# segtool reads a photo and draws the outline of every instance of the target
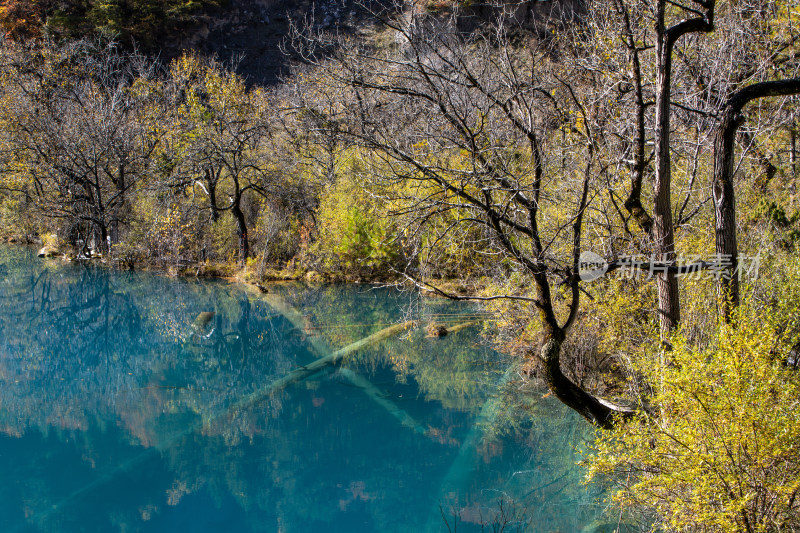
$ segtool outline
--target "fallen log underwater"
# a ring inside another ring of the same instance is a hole
[[[332,353],[325,355],[306,365],[298,367],[282,377],[275,380],[268,385],[244,397],[229,408],[228,412],[255,404],[277,391],[311,376],[329,367],[335,366],[351,355],[368,346],[402,333],[415,325],[414,321],[406,321],[383,329],[369,336]],[[374,400],[393,414],[403,411],[387,399],[383,398],[379,390],[367,380],[354,372],[350,371],[342,375],[355,386],[363,390]],[[410,421],[408,425],[418,432],[424,434],[425,430],[408,415],[404,414],[397,417],[404,421]]]
[[[328,366],[333,366],[355,351],[400,333],[415,326],[416,321],[407,321],[383,329],[332,354],[330,346],[321,338],[317,336],[311,336],[307,337],[309,343],[317,355],[326,354],[311,364],[298,368],[284,378],[291,381],[279,386],[285,386],[291,383],[304,379]],[[412,429],[419,434],[426,435],[429,431],[390,399],[364,376],[350,369],[339,367],[338,374],[352,385],[364,391],[367,396],[404,425]],[[294,327],[302,331],[305,327],[304,315],[273,292],[258,294],[258,297],[289,321]],[[448,331],[452,334],[478,324],[482,320],[470,320],[450,327]],[[296,380],[290,375],[296,373]],[[306,374],[309,370],[313,372]]]
[[[368,337],[350,345],[337,352],[331,353],[331,348],[324,340],[317,336],[306,337],[313,351],[318,355],[326,354],[316,361],[297,370],[307,369],[315,365],[320,368],[311,373],[319,372],[325,366],[334,365],[355,351],[365,347],[364,343],[371,344],[400,333],[414,326],[414,321],[408,321],[401,324],[392,325]],[[411,416],[389,399],[367,379],[351,369],[339,368],[339,375],[352,385],[364,391],[368,397],[400,421],[404,425],[423,435],[427,433],[427,429],[414,420]],[[296,328],[302,331],[304,327],[304,317],[300,312],[274,293],[260,294],[259,297],[285,318]]]
[[[465,329],[479,324],[484,321],[481,319],[475,319],[477,320],[472,320],[457,324],[453,326],[448,328],[448,333],[453,334]]]
[[[435,508],[431,510],[425,531],[441,531],[441,525],[444,500],[449,498],[452,493],[463,487],[474,472],[479,460],[478,453],[478,447],[486,434],[486,430],[494,426],[501,407],[500,390],[510,382],[517,371],[517,366],[512,364],[506,371],[497,383],[497,393],[489,397],[482,406],[469,432],[462,443],[457,456],[441,482]]]

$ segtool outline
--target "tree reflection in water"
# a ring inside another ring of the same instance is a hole
[[[40,260],[27,250],[0,248],[0,471],[8,472],[0,496],[0,531],[310,531],[397,531],[446,530],[445,522],[427,522],[441,502],[464,530],[492,521],[497,501],[511,499],[534,531],[579,530],[597,517],[596,490],[581,486],[573,449],[586,434],[586,427],[558,403],[515,392],[519,384],[512,382],[479,442],[457,478],[464,481],[460,488],[439,489],[489,394],[495,391],[506,364],[481,341],[476,327],[439,339],[428,339],[421,330],[374,345],[351,356],[344,372],[331,368],[285,388],[271,389],[268,384],[314,359],[407,318],[409,294],[371,288],[276,286],[272,301],[223,281],[196,281]],[[451,316],[453,320],[474,312],[441,300],[417,301],[414,318]],[[386,412],[397,410],[423,430],[414,432]],[[513,408],[525,397],[524,409]]]

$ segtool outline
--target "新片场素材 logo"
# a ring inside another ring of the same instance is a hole
[[[593,281],[603,276],[608,269],[608,263],[602,256],[590,251],[583,251],[579,258],[579,276],[582,281]]]

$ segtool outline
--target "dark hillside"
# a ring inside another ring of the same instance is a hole
[[[374,18],[365,11],[374,8],[404,9],[422,31],[439,31],[439,22],[456,20],[460,31],[474,32],[481,23],[492,19],[500,8],[504,9],[516,27],[542,34],[550,32],[537,21],[553,20],[553,12],[560,13],[556,19],[569,20],[572,14],[580,11],[581,0],[509,0],[503,3],[449,0],[416,0],[412,3],[394,0],[117,0],[110,2],[91,0],[2,0],[0,4],[0,24],[9,39],[22,40],[47,36],[56,40],[104,34],[130,47],[134,45],[146,54],[158,55],[166,61],[179,56],[184,50],[193,50],[238,65],[238,71],[252,84],[272,84],[288,71],[288,61],[281,47],[290,31],[290,21],[312,21],[316,29],[365,37],[372,35]]]
[[[375,18],[365,11],[371,9],[406,9],[406,14],[422,21],[450,20],[454,10],[460,31],[474,32],[481,24],[494,19],[500,6],[507,11],[517,28],[540,34],[549,31],[540,22],[554,20],[553,13],[558,13],[557,20],[572,20],[573,14],[581,11],[582,0],[509,0],[503,3],[447,0],[432,2],[428,0],[416,0],[411,15],[407,2],[396,0],[298,0],[228,0],[225,8],[215,10],[179,39],[165,41],[162,48],[171,57],[186,49],[192,49],[227,60],[238,60],[238,71],[252,83],[271,84],[288,71],[288,61],[280,47],[289,33],[290,21],[312,20],[316,29],[369,38],[373,34]],[[426,23],[419,27],[429,27]],[[437,28],[435,23],[430,27]]]
[[[289,32],[291,20],[312,20],[319,29],[354,34],[369,33],[368,18],[354,0],[293,1],[289,0],[231,0],[226,8],[217,12],[217,16],[208,17],[191,32],[175,42],[165,42],[164,49],[170,57],[186,49],[193,49],[208,55],[215,55],[225,61],[231,60],[238,61],[238,71],[247,78],[250,83],[271,84],[288,71],[288,62],[281,48]]]
[[[178,56],[185,50],[195,50],[204,54],[216,56],[226,62],[233,60],[250,83],[274,83],[287,69],[287,61],[280,48],[289,31],[290,20],[312,20],[318,29],[354,34],[368,30],[367,18],[354,0],[144,0],[117,0],[110,2],[91,0],[2,0],[0,4],[0,25],[5,31],[6,38],[19,41],[47,37],[57,40],[88,37],[102,34],[129,47],[135,46],[144,53],[168,60]]]

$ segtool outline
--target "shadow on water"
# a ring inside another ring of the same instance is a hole
[[[508,531],[600,531],[599,489],[582,485],[575,450],[590,433],[585,424],[540,391],[521,395],[510,366],[482,342],[478,325],[444,338],[427,338],[424,332],[395,326],[407,320],[446,319],[451,325],[479,315],[475,309],[438,300],[415,300],[409,293],[349,286],[277,286],[267,298],[224,282],[187,280],[37,259],[24,249],[0,247],[0,462],[5,482],[0,489],[0,530],[5,531],[448,531],[479,531],[506,520]]]

